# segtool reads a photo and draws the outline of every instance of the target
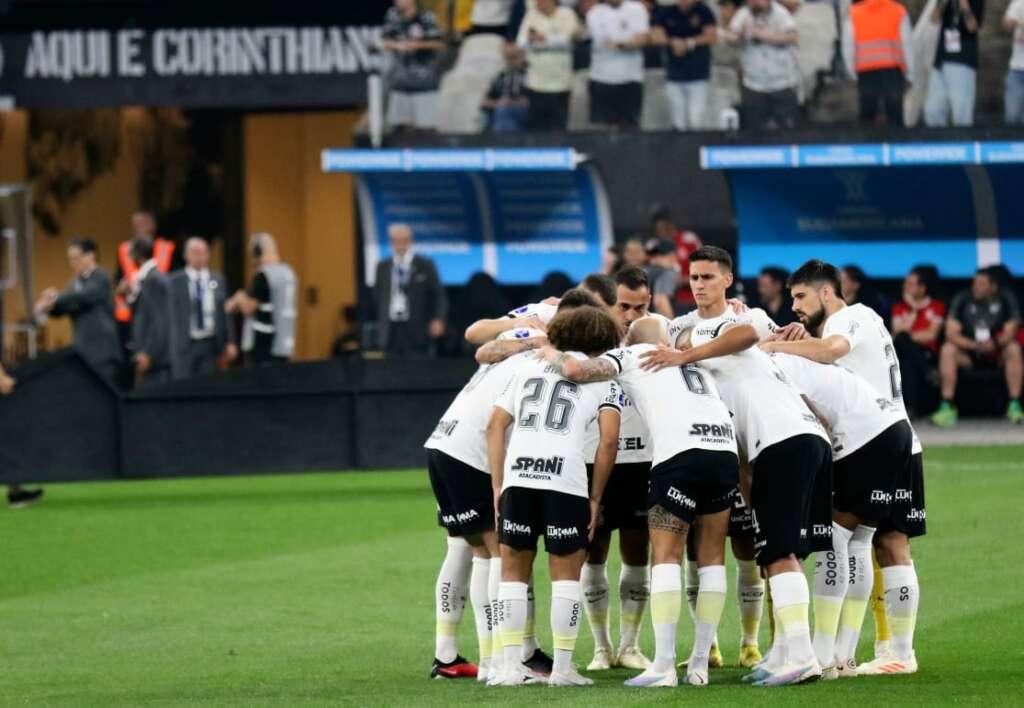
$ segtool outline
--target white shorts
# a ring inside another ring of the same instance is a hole
[[[411,92],[391,91],[388,96],[388,104],[386,118],[386,122],[389,127],[404,126],[411,126],[422,129],[436,129],[437,125],[438,99],[438,91]]]

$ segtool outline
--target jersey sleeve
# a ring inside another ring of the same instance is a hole
[[[693,327],[696,323],[696,319],[694,313],[690,313],[673,319],[668,326],[668,332],[670,344],[674,347],[680,334],[684,331]]]
[[[763,341],[776,332],[778,328],[764,310],[759,308],[755,308],[748,311],[737,323],[748,324],[753,326],[758,335],[759,340]]]
[[[546,325],[554,316],[557,312],[557,307],[546,303],[532,303],[512,310],[507,313],[507,317],[512,318],[535,316]]]
[[[629,352],[625,349],[620,348],[607,351],[598,358],[604,359],[609,361],[615,365],[616,369],[617,375],[624,373],[628,368],[628,364],[630,357],[628,356]]]
[[[598,407],[598,411],[607,410],[613,410],[618,413],[621,413],[624,395],[620,386],[614,380],[607,382],[602,400]]]
[[[825,339],[833,335],[837,335],[847,340],[852,352],[863,340],[864,334],[867,328],[866,324],[853,315],[852,306],[844,308],[826,320],[821,339]]]
[[[501,408],[511,415],[514,415],[515,398],[514,394],[518,387],[518,376],[512,375],[508,381],[505,388],[495,401],[493,406]]]

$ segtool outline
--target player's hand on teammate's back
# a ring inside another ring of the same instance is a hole
[[[795,322],[778,329],[775,333],[770,336],[768,341],[796,341],[808,338],[810,336],[802,323]]]
[[[728,306],[737,314],[743,314],[749,311],[750,309],[745,302],[735,298],[731,298],[726,301]]]
[[[681,366],[690,363],[687,353],[659,344],[657,349],[646,352],[641,355],[642,362],[641,369],[649,371],[657,371],[665,368]]]

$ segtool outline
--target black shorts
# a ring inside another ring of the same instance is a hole
[[[648,507],[659,506],[691,525],[698,516],[720,512],[732,507],[734,500],[733,494],[738,484],[738,457],[730,452],[693,449],[679,453],[668,460],[652,467]]]
[[[745,503],[738,487],[734,490],[730,517],[728,535],[729,537],[739,539],[754,539],[754,526],[752,510],[750,506]]]
[[[648,491],[651,467],[650,463],[625,463],[615,465],[605,488],[601,502],[602,507],[598,522],[598,530],[635,529],[647,528]],[[588,479],[592,479],[593,465],[587,464]]]
[[[538,536],[544,535],[546,552],[553,555],[569,555],[588,546],[588,530],[590,519],[590,504],[588,498],[552,491],[510,486],[502,494],[500,502],[499,542],[516,550],[536,550]]]
[[[590,119],[592,123],[616,125],[631,127],[639,127],[643,98],[643,84],[639,82],[630,82],[619,84],[609,84],[593,81],[589,81],[590,109]]]
[[[926,535],[926,515],[923,464],[923,454],[917,453],[910,456],[907,466],[902,472],[896,482],[893,505],[889,518],[879,522],[878,533],[893,530],[899,531],[911,538]]]
[[[790,554],[805,556],[812,552],[831,549],[831,451],[829,443],[817,435],[801,434],[766,447],[752,463],[753,473],[751,495],[754,523],[756,560],[763,567]]]
[[[913,434],[908,422],[900,421],[885,430],[862,447],[845,457],[834,462],[834,484],[833,507],[838,511],[854,514],[869,525],[875,525],[889,518],[894,508],[895,491],[898,479],[902,478],[911,454]]]
[[[428,473],[437,504],[438,524],[446,529],[450,536],[458,537],[476,534],[494,528],[494,516],[492,483],[490,475],[468,465],[438,450],[428,449]]]

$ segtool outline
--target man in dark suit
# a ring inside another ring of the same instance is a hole
[[[157,262],[153,258],[153,242],[143,239],[134,239],[131,246],[131,255],[139,270],[135,286],[127,296],[132,309],[132,332],[131,347],[137,385],[142,386],[163,383],[170,379],[170,344],[173,338],[173,326],[169,306],[169,289],[167,276],[159,271]]]
[[[53,288],[49,288],[43,292],[35,308],[37,320],[43,320],[47,316],[70,316],[73,322],[73,341],[75,349],[108,381],[114,382],[121,363],[121,350],[114,318],[112,285],[107,273],[97,265],[97,245],[89,238],[77,238],[72,241],[67,250],[68,261],[75,277],[62,293]]]
[[[413,231],[407,224],[391,224],[388,232],[392,256],[379,262],[376,270],[375,297],[378,335],[380,348],[395,356],[425,356],[430,354],[432,344],[444,334],[447,311],[447,299],[433,260],[413,253]]]
[[[170,345],[170,358],[171,376],[175,380],[216,372],[218,360],[229,362],[238,356],[224,306],[227,290],[223,275],[209,271],[210,250],[206,240],[194,236],[185,243],[185,268],[174,272],[169,276],[170,308],[174,335]]]

